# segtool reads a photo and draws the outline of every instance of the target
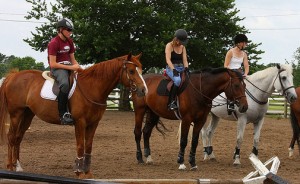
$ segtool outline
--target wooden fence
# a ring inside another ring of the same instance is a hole
[[[273,93],[269,99],[269,108],[267,112],[267,115],[279,115],[285,117],[283,118],[287,118],[290,112],[289,111],[289,104],[288,104],[286,99],[278,93]],[[107,109],[110,110],[118,110],[118,106],[120,102],[120,89],[117,88],[112,91],[112,92],[109,96],[107,102]],[[132,102],[131,103],[132,105]]]

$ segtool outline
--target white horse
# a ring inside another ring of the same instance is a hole
[[[212,148],[212,138],[215,130],[218,124],[220,118],[231,121],[237,121],[237,141],[234,156],[234,165],[240,165],[240,150],[243,140],[244,131],[247,123],[252,122],[254,127],[254,138],[252,154],[258,155],[258,147],[261,129],[264,121],[264,117],[268,109],[268,99],[272,93],[276,90],[283,95],[284,95],[288,102],[290,103],[296,100],[297,96],[293,83],[292,66],[286,64],[284,65],[277,65],[277,67],[270,67],[264,70],[255,73],[245,78],[247,99],[248,103],[248,110],[244,113],[239,113],[236,109],[230,114],[227,109],[227,105],[219,105],[222,104],[226,104],[227,100],[224,94],[215,98],[213,101],[213,107],[215,107],[211,109],[211,121],[207,128],[203,127],[201,131],[204,149],[204,160],[211,159],[215,159]]]

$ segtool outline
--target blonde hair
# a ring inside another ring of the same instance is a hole
[[[172,45],[175,46],[179,46],[181,45],[177,43],[179,42],[180,43],[178,39],[175,37],[174,37],[172,41]]]

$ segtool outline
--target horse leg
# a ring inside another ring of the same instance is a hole
[[[73,168],[76,175],[81,179],[85,178],[85,169],[84,162],[85,146],[84,148],[85,142],[84,140],[86,135],[87,136],[88,136],[86,132],[88,128],[87,129],[86,123],[81,121],[77,121],[75,124],[75,132],[77,148],[77,157],[75,160],[75,164],[74,168]],[[88,142],[86,143],[87,145],[88,143]],[[96,124],[98,124],[97,122]],[[91,145],[91,142],[90,143]]]
[[[293,136],[291,141],[290,144],[289,149],[288,147],[289,153],[289,158],[292,158],[293,156],[294,147],[297,137],[297,135],[293,133]]]
[[[152,164],[153,162],[152,158],[151,157],[150,140],[150,136],[151,138],[152,131],[155,125],[157,125],[159,121],[159,116],[158,116],[152,112],[154,111],[148,111],[146,115],[146,121],[143,129],[144,147],[144,154],[147,160],[146,161],[147,164]]]
[[[186,167],[184,163],[184,159],[185,149],[187,145],[187,141],[190,125],[192,123],[183,120],[181,123],[181,127],[180,144],[180,149],[178,155],[177,163],[180,164],[179,169],[180,170],[185,170],[186,168]]]
[[[203,124],[202,124],[199,122],[194,122],[193,133],[191,144],[191,148],[189,158],[189,162],[191,166],[191,170],[197,170],[196,159],[195,154],[196,156],[196,151],[198,144],[199,139],[200,131],[202,128]]]
[[[258,147],[260,135],[261,129],[264,121],[264,117],[256,123],[253,123],[254,127],[254,143],[252,151],[252,153],[256,155],[257,157],[258,155]]]
[[[7,134],[8,140],[8,158],[7,169],[11,170],[12,171],[14,170],[19,171],[23,171],[22,167],[21,167],[19,159],[20,147],[23,137],[26,131],[29,127],[32,120],[34,116],[30,110],[28,109],[24,111],[22,111],[14,112],[10,117],[11,122],[9,130]]]
[[[214,160],[215,158],[215,156],[213,152],[212,139],[213,136],[216,128],[217,128],[218,123],[220,118],[215,115],[212,112],[211,115],[211,119],[210,123],[207,127],[205,131],[204,132],[204,128],[202,128],[201,132],[203,131],[202,135],[204,150],[204,160],[208,160],[209,159]],[[206,141],[204,144],[204,140]]]
[[[135,126],[134,131],[136,146],[137,151],[136,152],[136,157],[139,165],[144,163],[142,155],[141,144],[140,145],[142,133],[142,126],[145,113],[145,108],[140,108],[138,109],[136,105],[135,108]]]
[[[93,178],[93,175],[90,168],[91,164],[91,157],[93,140],[96,130],[98,126],[98,122],[93,122],[88,125],[85,130],[85,146],[83,158],[83,169],[84,175],[85,173],[84,179],[88,179]]]
[[[241,164],[240,159],[240,151],[241,145],[243,141],[243,137],[246,125],[246,121],[244,120],[242,119],[244,118],[240,118],[238,119],[237,128],[237,144],[235,150],[234,157],[233,155],[234,163],[232,164],[236,165],[240,165]]]

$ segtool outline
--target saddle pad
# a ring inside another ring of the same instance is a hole
[[[169,96],[169,92],[167,88],[167,84],[171,81],[170,80],[164,79],[162,79],[159,84],[157,88],[157,94],[161,96]]]
[[[56,100],[57,96],[52,92],[53,82],[49,80],[45,80],[44,84],[41,90],[40,95],[42,98],[50,100]],[[69,93],[68,98],[70,99],[74,92],[76,87],[76,80],[74,80],[72,87]]]

